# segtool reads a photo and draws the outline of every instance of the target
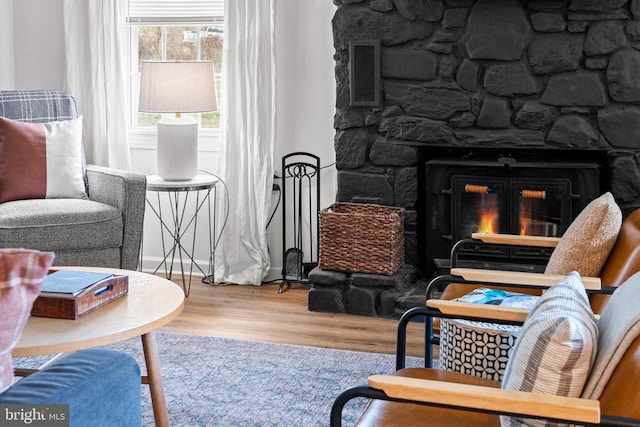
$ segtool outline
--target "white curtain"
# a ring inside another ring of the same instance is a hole
[[[127,137],[127,123],[126,116],[128,109],[126,86],[126,60],[124,0],[64,0],[64,17],[66,64],[66,88],[77,100],[80,113],[83,117],[83,135],[88,163],[126,170],[131,170],[130,154]]]
[[[275,0],[225,0],[225,34],[223,59],[222,128],[222,140],[220,170],[229,192],[229,216],[216,253],[216,282],[259,285],[267,274],[270,266],[266,230],[271,200],[271,187],[273,180],[273,161],[275,142]]]

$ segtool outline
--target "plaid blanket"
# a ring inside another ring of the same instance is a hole
[[[77,111],[75,99],[70,94],[51,90],[23,90],[19,91],[0,91],[0,116],[15,120],[37,123],[44,123],[52,121],[65,120],[73,119],[77,117]]]

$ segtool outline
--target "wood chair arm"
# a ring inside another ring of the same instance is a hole
[[[508,413],[526,416],[551,417],[577,422],[592,423],[600,423],[600,406],[598,401],[579,398],[565,397],[508,390],[481,386],[387,375],[374,375],[369,377],[368,382],[369,386],[375,389],[381,390],[389,397],[420,402],[454,406],[503,413],[508,408]]]
[[[520,322],[524,322],[530,310],[525,308],[509,307],[496,306],[496,305],[461,302],[454,300],[429,299],[426,303],[427,307],[438,309],[442,313],[448,315],[470,317],[485,319],[502,320]]]
[[[522,235],[500,234],[478,233],[472,233],[472,238],[487,244],[498,244],[505,245],[526,246],[555,248],[560,240],[560,238],[555,237],[533,236]]]
[[[462,277],[464,280],[476,282],[484,282],[496,284],[501,284],[546,287],[551,287],[566,277],[563,275],[558,275],[535,273],[507,271],[463,268],[453,268],[450,275]],[[600,278],[594,277],[583,277],[581,278],[586,290],[601,290],[601,282]]]

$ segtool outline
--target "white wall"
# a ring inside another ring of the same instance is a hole
[[[310,152],[320,157],[322,166],[334,163],[333,140],[334,136],[333,119],[335,108],[335,85],[331,22],[336,6],[327,0],[277,0],[276,23],[277,110],[275,167],[279,172],[281,156],[296,151]],[[14,15],[15,89],[63,89],[65,63],[62,0],[19,0],[14,2]],[[278,279],[282,268],[281,213],[279,209],[267,232],[272,262],[272,270],[267,279]],[[148,211],[145,221],[145,267],[149,267],[161,258],[161,248],[158,238],[158,225]],[[133,169],[150,174],[155,172],[155,150],[141,147],[131,149]],[[321,176],[322,198],[321,207],[326,207],[334,201],[336,189],[336,172],[333,166],[322,170]],[[217,152],[201,152],[199,160],[201,169],[216,173]],[[209,236],[200,235],[197,245],[196,259],[204,263],[207,259],[198,254],[205,254]],[[274,206],[277,198],[274,192]]]
[[[14,4],[14,75],[15,89],[51,89],[62,90],[64,83],[65,56],[62,0],[16,0]]]
[[[275,167],[280,174],[282,156],[296,151],[309,152],[320,157],[322,166],[331,165],[335,160],[333,119],[335,111],[335,81],[333,56],[334,52],[331,22],[336,6],[326,0],[278,0],[276,15],[277,99],[277,113]],[[281,276],[282,264],[282,215],[279,209],[268,230],[272,269],[267,279],[276,279]],[[336,190],[336,168],[332,166],[322,170],[321,177],[321,209],[334,202]]]
[[[6,89],[13,88],[15,84],[14,77],[14,59],[13,28],[14,15],[13,0],[0,0],[0,59],[0,89]]]

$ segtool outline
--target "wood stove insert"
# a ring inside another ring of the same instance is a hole
[[[473,232],[518,234],[557,237],[561,237],[575,217],[586,205],[600,194],[600,167],[596,162],[541,161],[519,161],[509,156],[490,159],[437,158],[426,162],[426,211],[429,215],[426,231],[426,267],[436,274],[443,274],[450,266],[450,253],[452,245],[459,240],[470,237]],[[486,268],[512,268],[533,271],[542,271],[552,249],[499,249],[472,244],[463,247],[460,253],[460,261],[467,266]]]

